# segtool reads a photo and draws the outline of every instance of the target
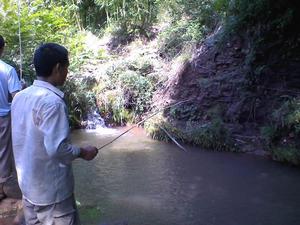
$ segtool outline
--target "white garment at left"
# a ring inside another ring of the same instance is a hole
[[[12,124],[13,149],[19,184],[24,198],[34,205],[48,205],[60,202],[66,199],[72,195],[74,191],[74,183],[71,162],[80,154],[80,149],[69,142],[69,127],[67,109],[63,99],[63,93],[58,89],[49,83],[44,81],[36,80],[33,85],[20,92],[14,97],[11,108]]]
[[[10,110],[10,104],[8,100],[8,93],[12,93],[21,90],[21,82],[20,82],[17,74],[14,68],[1,60],[0,61],[0,116],[6,116],[9,114]]]

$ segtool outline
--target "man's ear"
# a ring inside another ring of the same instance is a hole
[[[60,63],[57,63],[53,69],[53,70],[56,74],[59,70],[60,68]]]

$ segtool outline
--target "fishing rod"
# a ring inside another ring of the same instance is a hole
[[[18,27],[18,31],[19,45],[20,59],[19,57],[20,63],[20,80],[23,81],[23,61],[22,48],[22,44],[21,27],[21,4],[20,0],[18,0]]]
[[[173,138],[169,132],[164,128],[162,126],[158,125],[160,129],[162,129],[173,142],[181,149],[186,152],[187,152],[187,149],[185,148],[179,143],[174,139],[176,138]]]
[[[124,135],[147,120],[151,118],[160,112],[164,111],[166,109],[171,108],[186,102],[191,101],[191,99],[187,99],[164,107],[163,108],[156,111],[147,117],[131,127],[119,135],[115,138],[110,141],[102,146],[96,149],[98,150],[98,151],[102,149],[111,144]],[[165,129],[160,126],[159,126],[165,133],[166,131],[167,136],[179,147],[185,151],[188,151],[182,146],[173,138],[171,136]]]

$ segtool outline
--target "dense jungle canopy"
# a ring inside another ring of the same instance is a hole
[[[300,7],[299,0],[285,0],[141,0],[137,1],[115,0],[20,0],[19,6],[14,0],[1,0],[0,5],[0,33],[5,37],[7,44],[4,60],[19,68],[21,54],[23,58],[23,78],[30,84],[34,78],[34,70],[32,64],[32,56],[35,49],[39,44],[47,42],[57,42],[67,47],[70,51],[71,71],[68,81],[64,88],[67,94],[66,100],[69,106],[71,126],[76,127],[87,126],[88,113],[99,112],[107,125],[123,125],[129,122],[133,123],[138,121],[149,112],[157,107],[171,102],[183,100],[190,96],[193,100],[175,108],[167,110],[156,118],[146,123],[145,127],[150,135],[161,140],[168,140],[167,136],[159,130],[158,125],[165,127],[177,139],[186,143],[203,146],[210,149],[240,151],[261,149],[274,159],[300,165],[300,92],[299,55],[300,39],[299,35]],[[18,31],[19,21],[21,26],[22,52],[20,52]]]

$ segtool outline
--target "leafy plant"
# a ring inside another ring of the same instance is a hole
[[[277,161],[289,163],[295,165],[300,165],[300,150],[294,147],[276,147],[271,149],[272,158]]]
[[[204,148],[212,150],[225,151],[236,151],[239,149],[234,144],[230,133],[225,127],[223,123],[220,119],[214,119],[213,121],[205,123],[206,124],[188,123],[186,127],[175,126],[169,121],[161,115],[156,116],[148,121],[146,121],[144,126],[147,132],[152,138],[164,141],[170,141],[169,137],[168,137],[160,127],[162,127],[168,131],[175,139],[184,143],[200,146]]]
[[[118,23],[125,32],[130,34],[135,33],[141,34],[147,37],[147,30],[152,24],[156,20],[157,8],[154,0],[130,1],[125,1],[115,0],[111,1],[103,0],[95,0],[95,4],[100,7],[100,9],[104,10],[106,15],[106,23],[110,23],[114,21]]]
[[[225,127],[223,123],[220,119],[214,119],[214,120],[208,123],[195,127],[191,127],[188,129],[191,139],[191,143],[202,146],[203,147],[208,149],[212,149],[220,151],[229,151],[227,150],[235,151],[237,150],[236,146],[233,143],[230,133]]]
[[[147,110],[152,100],[152,95],[156,88],[156,85],[159,80],[154,73],[152,75],[153,66],[151,60],[139,56],[131,60],[132,59],[118,61],[114,63],[106,69],[99,79],[98,85],[93,89],[97,91],[97,101],[103,115],[107,121],[111,124],[123,125],[127,122],[136,122]]]
[[[39,0],[29,2],[22,0],[24,1],[20,1],[21,13],[20,17],[21,27],[22,46],[23,64],[23,72],[25,77],[30,83],[34,78],[34,72],[32,64],[32,58],[34,50],[41,44],[47,42],[55,42],[64,45],[71,50],[72,59],[71,62],[71,68],[73,69],[79,65],[82,60],[82,55],[84,52],[83,41],[83,37],[82,33],[78,33],[72,24],[72,20],[70,18],[70,12],[64,6],[51,4],[51,5],[46,4],[45,1]],[[4,35],[7,42],[7,51],[5,55],[5,59],[10,62],[14,62],[15,65],[19,65],[20,59],[18,29],[18,16],[16,12],[18,12],[17,6],[14,1],[6,0],[0,7],[1,14],[0,15],[0,23],[1,21],[0,33]]]
[[[162,32],[159,36],[159,47],[160,55],[165,58],[169,59],[169,60],[174,58],[180,54],[186,49],[187,49],[194,45],[199,41],[203,34],[201,26],[197,23],[184,19],[179,21],[175,22],[168,28]]]
[[[300,135],[300,106],[299,99],[292,99],[284,102],[278,109],[274,111],[270,122],[271,124],[262,128],[261,132],[266,143],[271,153],[273,158],[279,161],[289,162],[293,164],[299,164],[300,160],[300,153],[299,149],[300,145],[299,139]]]
[[[126,107],[133,110],[134,111],[138,114],[145,112],[151,100],[152,96],[153,87],[150,81],[145,77],[144,77],[133,71],[128,70],[121,74],[119,78],[120,80],[121,86],[123,90],[123,95],[126,96],[127,101],[126,103]]]
[[[71,127],[79,127],[82,125],[79,123],[85,119],[86,113],[91,111],[93,109],[97,109],[95,94],[91,91],[87,91],[90,90],[86,83],[82,83],[81,81],[74,78],[70,77],[66,82],[63,88],[65,95],[65,100],[67,104],[70,122]]]

